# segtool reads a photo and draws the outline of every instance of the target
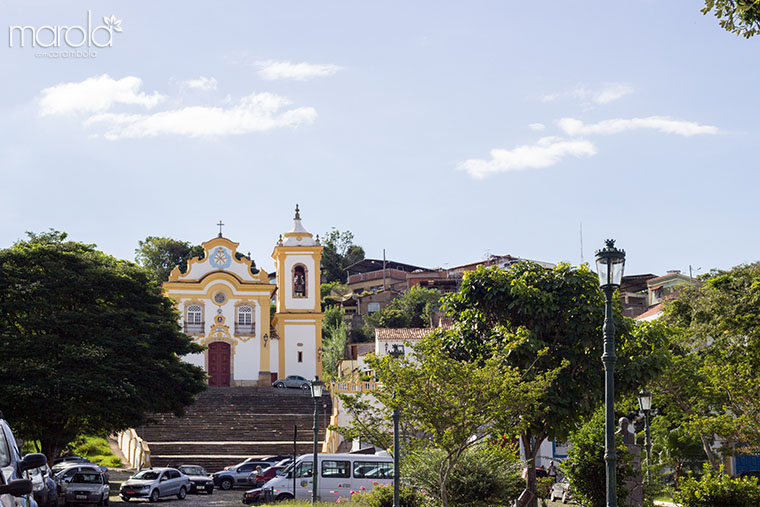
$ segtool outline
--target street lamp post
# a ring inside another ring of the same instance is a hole
[[[310,384],[311,395],[314,401],[314,407],[313,442],[313,454],[312,477],[313,481],[312,486],[312,503],[316,503],[318,495],[318,478],[319,474],[318,459],[318,427],[319,405],[321,401],[324,386],[324,382],[320,381],[318,376],[315,376],[315,379]]]
[[[612,297],[615,289],[620,286],[622,278],[625,260],[625,252],[614,247],[615,240],[607,239],[605,248],[596,252],[596,262],[600,285],[604,293],[605,301],[605,316],[603,329],[604,339],[604,346],[602,358],[605,372],[605,447],[607,507],[617,507],[616,484],[615,415],[614,406],[614,367],[616,360],[614,338],[614,325],[612,305]]]
[[[644,413],[645,421],[645,442],[647,461],[647,484],[651,484],[651,440],[649,418],[650,419],[652,395],[649,391],[644,390],[639,393],[638,398],[640,409]]]
[[[400,507],[400,456],[399,433],[399,429],[400,411],[394,403],[393,417],[394,439],[394,446],[393,450],[394,458],[394,483],[393,506],[396,507]],[[397,359],[405,354],[403,345],[394,344],[388,354],[395,359]],[[395,403],[396,394],[394,391],[393,397]]]

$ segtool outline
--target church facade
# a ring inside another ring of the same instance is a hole
[[[292,229],[279,237],[273,252],[276,276],[272,284],[266,271],[254,269],[251,261],[237,252],[238,244],[221,235],[203,243],[204,256],[189,260],[185,274],[176,266],[164,286],[165,293],[177,303],[184,332],[195,341],[208,347],[203,353],[186,356],[182,359],[205,369],[211,386],[269,386],[275,379],[297,374],[308,379],[321,374],[321,335],[320,266],[322,247],[302,225],[297,206]],[[269,309],[274,301],[274,313]]]

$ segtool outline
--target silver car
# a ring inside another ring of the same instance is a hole
[[[277,380],[271,384],[272,386],[278,388],[298,388],[304,390],[310,389],[310,381],[305,378],[301,376],[295,375],[291,375],[285,378]]]
[[[151,468],[142,470],[128,480],[123,483],[120,489],[120,495],[123,500],[128,501],[133,498],[147,498],[152,502],[157,502],[160,498],[174,496],[180,499],[184,499],[191,487],[190,479],[175,468],[165,468]]]
[[[95,503],[99,505],[109,505],[110,485],[104,474],[98,471],[81,471],[75,473],[67,483],[65,492],[64,505],[83,503]]]

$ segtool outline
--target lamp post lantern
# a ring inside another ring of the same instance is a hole
[[[644,413],[645,421],[645,442],[647,461],[647,483],[651,485],[651,444],[650,425],[649,421],[651,410],[652,395],[648,390],[644,390],[639,393],[638,398],[640,409]]]
[[[603,329],[604,339],[604,346],[602,358],[605,372],[605,451],[606,473],[606,489],[607,507],[617,507],[616,484],[615,416],[614,405],[614,367],[616,360],[614,338],[614,325],[612,305],[612,297],[615,289],[620,286],[623,274],[625,259],[625,252],[614,247],[615,240],[607,239],[605,248],[596,252],[596,262],[600,285],[605,297],[605,316]]]
[[[399,426],[400,412],[397,406],[394,404],[393,415],[394,443],[393,453],[394,459],[394,482],[393,505],[395,507],[400,507],[400,456],[399,433]],[[388,354],[396,360],[404,355],[404,349],[403,345],[394,344]],[[395,391],[393,395],[394,402],[396,397]]]
[[[318,478],[319,474],[318,459],[318,426],[319,406],[323,392],[324,382],[320,381],[318,376],[315,376],[315,378],[310,384],[311,395],[314,401],[314,407],[313,442],[313,453],[312,476],[313,481],[312,486],[312,503],[316,503],[318,495]]]

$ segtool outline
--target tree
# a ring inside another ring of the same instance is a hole
[[[720,461],[712,446],[714,436],[720,436],[730,446],[740,442],[749,450],[760,451],[760,388],[756,381],[760,371],[760,262],[736,267],[727,271],[714,271],[702,278],[703,284],[699,286],[686,286],[665,308],[665,320],[674,330],[672,366],[653,385],[659,401],[673,418],[677,418],[683,427],[699,439],[714,470],[719,470]]]
[[[760,0],[705,0],[705,6],[702,10],[703,15],[713,12],[719,23],[726,31],[748,38],[757,34],[760,30]]]
[[[436,290],[414,286],[408,291],[395,298],[381,311],[366,315],[364,319],[366,330],[366,334],[371,336],[374,332],[374,328],[421,328],[432,327],[433,312],[440,308],[441,294]]]
[[[591,416],[601,400],[604,382],[601,360],[604,305],[597,276],[584,265],[576,268],[562,262],[550,270],[532,262],[521,262],[506,269],[481,267],[465,275],[460,291],[444,299],[456,324],[447,334],[447,350],[457,358],[482,362],[492,357],[494,351],[509,350],[504,356],[506,365],[517,370],[526,381],[562,368],[538,403],[522,413],[524,428],[520,436],[528,463],[526,488],[535,493],[535,459],[541,443],[546,439],[567,440],[568,434],[582,420]],[[623,318],[618,304],[616,308],[616,395],[635,391],[665,367],[667,357],[665,336],[657,326],[635,326],[632,320]],[[503,428],[508,428],[512,421],[502,421]]]
[[[345,358],[346,347],[348,342],[348,334],[347,329],[342,317],[343,313],[339,307],[332,307],[326,312],[323,321],[323,338],[322,345],[323,351],[322,355],[323,373],[328,380],[337,380],[340,376],[340,361]],[[338,314],[339,320],[334,317]]]
[[[324,235],[321,243],[324,248],[322,253],[321,262],[321,269],[325,282],[345,282],[347,276],[345,269],[349,266],[364,259],[365,255],[363,248],[357,245],[353,244],[353,234],[349,231],[342,232],[333,227],[332,230]]]
[[[144,240],[139,241],[138,247],[135,251],[137,263],[149,272],[156,282],[161,283],[168,280],[171,272],[178,265],[183,273],[187,270],[187,262],[190,258],[203,256],[204,250],[200,245],[192,245],[188,242],[177,240],[170,238],[149,236]]]
[[[606,467],[604,458],[605,448],[604,413],[603,409],[598,409],[590,420],[571,433],[570,438],[572,445],[568,451],[568,457],[560,465],[562,470],[566,475],[571,483],[573,497],[586,507],[604,507],[606,503]],[[618,505],[625,505],[624,500],[628,493],[627,489],[623,485],[625,481],[634,476],[634,471],[631,465],[632,456],[628,451],[621,434],[616,434],[616,452],[617,456],[616,471]]]
[[[0,407],[11,419],[17,432],[26,440],[39,440],[42,450],[51,462],[67,444],[82,434],[105,434],[145,424],[148,413],[171,412],[179,415],[205,387],[205,374],[202,369],[181,361],[180,356],[204,350],[180,331],[176,307],[143,269],[132,263],[118,260],[99,251],[94,246],[66,240],[66,233],[52,231],[41,235],[30,234],[28,239],[0,252]]]
[[[536,375],[526,382],[516,369],[504,365],[504,358],[498,353],[480,363],[451,358],[444,350],[442,334],[434,334],[417,343],[410,358],[399,358],[370,356],[365,363],[375,371],[379,387],[369,393],[375,401],[365,400],[358,403],[347,396],[340,396],[353,420],[349,428],[337,428],[347,438],[365,437],[379,447],[391,448],[392,436],[389,426],[390,414],[394,408],[399,410],[406,434],[419,436],[411,441],[411,447],[432,447],[442,451],[437,484],[441,502],[444,507],[450,504],[448,490],[452,471],[467,450],[494,434],[497,422],[509,418],[514,428],[520,428],[522,414],[532,410],[556,375],[554,371]]]

